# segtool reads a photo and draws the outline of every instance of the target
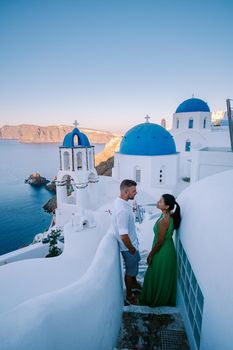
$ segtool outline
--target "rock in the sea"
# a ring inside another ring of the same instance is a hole
[[[44,177],[43,177],[38,173],[34,173],[32,174],[28,177],[29,178],[25,180],[25,183],[27,183],[33,186],[38,187],[45,186],[48,182],[49,184],[49,180],[48,180]]]
[[[49,183],[45,185],[45,187],[48,191],[53,193],[56,194],[56,184],[54,179],[53,181],[52,181]]]
[[[56,196],[53,196],[43,207],[44,210],[49,213],[53,213],[57,207],[57,200]]]

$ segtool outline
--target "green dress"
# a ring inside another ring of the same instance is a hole
[[[140,297],[140,305],[147,305],[152,307],[161,306],[176,306],[176,278],[177,280],[176,272],[177,266],[176,257],[176,253],[172,237],[174,230],[173,222],[173,218],[170,218],[169,226],[167,231],[165,235],[164,241],[159,251],[155,253],[150,264],[147,269],[144,280],[142,291]],[[157,221],[154,226],[154,239],[152,247],[153,248],[157,241],[158,237],[158,223],[162,218],[162,214]]]

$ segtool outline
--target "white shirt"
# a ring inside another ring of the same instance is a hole
[[[128,248],[126,247],[121,239],[120,235],[127,234],[129,237],[133,246],[138,250],[138,245],[139,247],[135,224],[135,217],[131,206],[127,201],[117,197],[114,203],[114,208],[112,218],[112,222],[114,233],[114,234],[119,242],[121,252],[122,251],[128,251]]]

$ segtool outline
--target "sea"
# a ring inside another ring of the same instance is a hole
[[[43,210],[43,206],[53,195],[43,187],[36,188],[24,182],[32,173],[37,172],[42,176],[51,181],[56,176],[59,169],[59,144],[24,144],[14,140],[0,140],[0,255],[7,253],[25,246],[31,243],[35,235],[44,231],[49,227],[52,217]],[[103,150],[105,144],[95,144],[95,151],[96,154]]]

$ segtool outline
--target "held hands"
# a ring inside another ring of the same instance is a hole
[[[150,252],[147,258],[147,263],[149,266],[152,260],[153,256],[152,252]]]
[[[134,246],[133,249],[130,250],[130,252],[133,256],[136,252],[136,248]]]

